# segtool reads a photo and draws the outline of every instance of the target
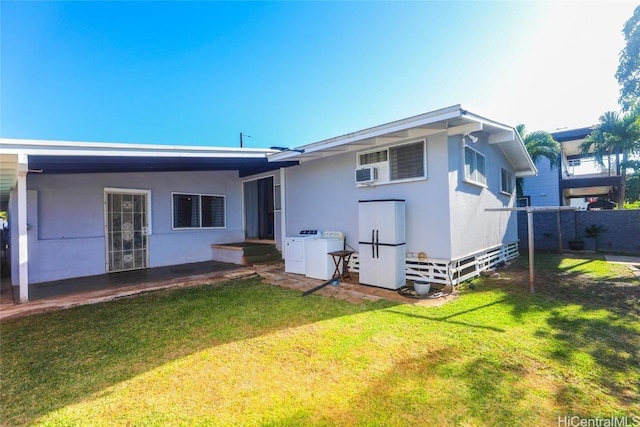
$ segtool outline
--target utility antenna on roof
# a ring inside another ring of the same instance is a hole
[[[244,134],[241,132],[240,135],[240,148],[244,148],[243,147],[244,142],[243,141],[244,137],[249,137],[249,138],[252,136]]]

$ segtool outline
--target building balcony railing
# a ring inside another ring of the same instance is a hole
[[[617,176],[616,171],[615,164],[613,160],[609,163],[608,159],[604,159],[604,166],[597,163],[594,157],[585,157],[583,158],[579,158],[569,159],[563,158],[562,179],[597,177],[610,176]]]

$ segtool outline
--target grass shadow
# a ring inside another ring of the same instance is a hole
[[[423,319],[435,322],[443,322],[476,328],[485,329],[500,332],[505,332],[505,329],[492,326],[471,323],[471,322],[455,320],[451,320],[452,318],[485,309],[493,306],[502,304],[506,302],[506,298],[505,298],[489,303],[477,306],[451,314],[440,316],[432,316],[412,313],[408,313],[390,309],[384,310],[391,313],[403,315],[409,317]]]
[[[637,368],[640,364],[640,283],[625,267],[608,265],[599,258],[585,260],[572,256],[568,259],[557,254],[543,253],[541,267],[536,272],[536,294],[528,294],[528,263],[521,259],[510,267],[502,271],[500,279],[481,279],[480,288],[503,289],[511,295],[504,300],[503,304],[511,304],[511,311],[515,319],[523,320],[534,306],[540,313],[537,335],[546,339],[546,354],[550,359],[582,371],[592,380],[591,387],[600,388],[624,404],[629,405],[640,400],[640,374]],[[557,396],[559,404],[567,408],[578,406],[585,397],[585,390],[590,387],[568,386]]]
[[[536,254],[535,269],[536,281],[535,286],[537,294],[562,301],[579,304],[592,308],[604,308],[623,314],[640,312],[640,281],[630,272],[629,268],[623,265],[607,263],[601,255],[596,254],[590,259],[584,259],[578,255],[561,256],[556,253],[542,252]],[[508,269],[518,277],[512,284],[520,288],[527,283],[521,276],[529,267],[527,257],[521,257]]]
[[[537,412],[523,406],[522,402],[530,394],[525,384],[520,381],[524,371],[522,366],[517,363],[504,363],[484,357],[465,357],[463,349],[450,346],[426,352],[421,356],[402,359],[370,385],[355,400],[348,402],[347,409],[318,424],[325,425],[368,425],[377,426],[400,425],[406,426],[439,425],[535,425],[528,419],[537,417]]]
[[[51,411],[80,401],[93,394],[169,362],[211,347],[324,320],[389,307],[396,304],[386,301],[356,304],[315,296],[300,298],[301,293],[262,283],[259,278],[191,288],[160,291],[125,299],[11,320],[3,321],[0,352],[2,377],[0,418],[5,426],[28,424]]]

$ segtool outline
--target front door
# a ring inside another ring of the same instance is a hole
[[[148,192],[105,192],[105,221],[107,252],[107,273],[148,268]]]
[[[264,178],[252,181],[244,182],[245,217],[246,238],[274,239],[274,190],[273,177]]]

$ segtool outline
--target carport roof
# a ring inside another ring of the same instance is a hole
[[[23,162],[22,168],[34,172],[46,174],[77,173],[143,172],[237,170],[240,177],[248,176],[298,164],[296,161],[269,163],[266,156],[277,151],[265,149],[189,146],[175,146],[136,144],[118,144],[112,143],[11,139],[1,138],[0,143],[0,204],[7,201],[10,189],[14,186],[18,175],[19,164]]]

